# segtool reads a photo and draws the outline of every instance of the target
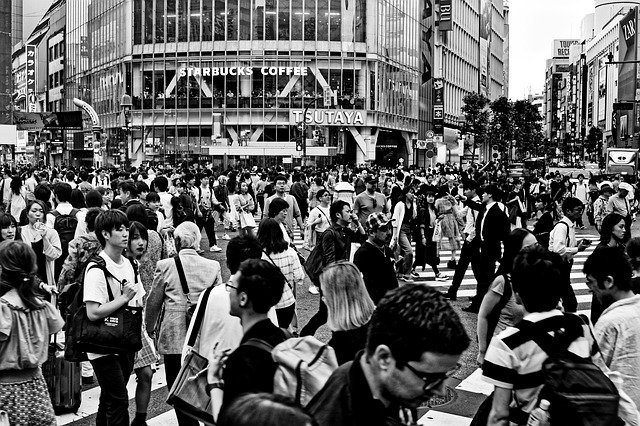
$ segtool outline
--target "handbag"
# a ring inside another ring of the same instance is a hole
[[[212,413],[212,403],[210,395],[207,391],[207,381],[208,359],[192,349],[199,332],[213,285],[205,290],[197,310],[193,326],[186,343],[189,349],[174,383],[169,392],[166,402],[184,414],[207,425],[216,425]]]
[[[182,288],[184,294],[187,300],[187,309],[185,313],[186,324],[188,328],[190,323],[197,304],[191,304],[189,296],[189,289],[186,281],[186,277],[184,271],[180,257],[177,254],[174,259],[179,278]]]
[[[254,228],[257,226],[254,218],[252,214],[248,212],[242,211],[240,214],[240,222],[241,228],[245,228],[249,227]]]
[[[165,239],[164,237],[162,252],[163,250],[163,258],[167,258],[176,256],[177,254],[177,250],[175,244],[175,242],[172,236],[173,235],[167,235]]]
[[[142,307],[133,307],[126,305],[104,318],[94,321],[89,320],[86,310],[86,304],[83,304],[73,318],[72,329],[72,335],[79,351],[84,352],[102,354],[115,354],[137,352],[142,348]],[[122,282],[117,279],[102,265],[96,263],[88,267],[87,271],[94,267],[102,270],[105,276],[109,301],[115,300],[108,279],[108,275],[122,286]]]

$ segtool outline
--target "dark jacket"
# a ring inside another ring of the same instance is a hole
[[[385,245],[384,254],[379,249],[369,242],[364,242],[354,255],[354,263],[362,273],[364,282],[368,292],[375,305],[377,305],[380,300],[388,291],[398,287],[398,283],[395,271],[393,251]]]
[[[272,358],[271,353],[261,348],[250,346],[246,344],[249,339],[260,339],[271,345],[275,346],[284,341],[286,337],[283,330],[275,326],[270,320],[266,319],[255,324],[244,334],[240,346],[229,355],[223,375],[225,387],[222,410],[226,409],[239,395],[246,393],[273,392],[273,380],[277,365]]]
[[[498,260],[501,256],[501,243],[510,232],[510,224],[506,214],[501,208],[497,202],[486,212],[486,205],[482,203],[477,203],[468,199],[464,203],[474,209],[480,212],[476,219],[476,235],[474,241],[480,248],[480,252],[483,258]],[[487,216],[483,228],[482,222],[485,215]]]
[[[340,225],[335,221],[328,230],[323,233],[322,240],[323,266],[325,266],[340,260],[349,260],[351,249],[351,243],[361,241],[361,235],[348,228]]]
[[[327,344],[334,349],[339,366],[340,365],[353,360],[358,352],[365,349],[367,334],[369,323],[367,323],[360,327],[352,330],[334,331],[331,338]]]
[[[400,407],[385,407],[381,401],[373,398],[372,393],[360,364],[361,352],[355,359],[339,367],[331,376],[323,388],[310,402],[306,407],[320,426],[397,426],[405,424],[399,420]],[[413,415],[414,423],[416,418],[414,410],[408,410],[404,410],[406,415],[408,411]]]

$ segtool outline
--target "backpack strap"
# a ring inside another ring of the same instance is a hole
[[[249,346],[264,350],[265,351],[269,353],[271,353],[273,349],[273,345],[270,344],[264,340],[256,338],[250,338],[240,346]]]
[[[174,258],[175,264],[179,277],[183,292],[185,295],[190,304],[189,295],[190,292],[187,283],[185,273],[182,264],[181,260],[177,254]]]
[[[553,229],[555,229],[557,226],[558,225],[562,223],[567,228],[566,241],[566,246],[569,247],[570,241],[569,229],[569,225],[565,222],[561,220],[555,224]]]

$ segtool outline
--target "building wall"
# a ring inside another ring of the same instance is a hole
[[[0,5],[0,124],[11,124],[11,118],[9,113],[11,102],[11,89],[12,75],[11,64],[12,42],[12,32],[14,17],[12,13],[12,6],[11,2],[2,1]]]
[[[18,44],[23,41],[23,0],[4,0],[5,5],[7,2],[11,4],[11,30],[12,42],[11,46],[12,48]]]
[[[509,25],[509,5],[508,0],[504,0],[504,32],[503,55],[503,71],[504,85],[503,92],[505,96],[509,97],[509,60],[510,38],[509,34],[510,30]]]

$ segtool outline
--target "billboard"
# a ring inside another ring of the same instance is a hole
[[[443,135],[444,133],[444,80],[440,78],[433,80],[433,129],[436,134]]]
[[[82,112],[78,111],[50,113],[49,112],[39,113],[13,111],[14,121],[19,131],[27,131],[56,130],[83,130],[82,119]]]
[[[564,40],[558,39],[553,40],[553,50],[552,57],[556,59],[560,59],[564,58],[568,59],[570,56],[570,46],[579,43],[579,40],[572,39]]]
[[[12,1],[0,1],[0,34],[0,124],[11,124],[10,110],[11,108],[12,62],[11,58],[12,50],[12,22],[11,15]]]
[[[619,62],[633,62],[637,60],[637,51],[636,47],[637,37],[637,7],[630,10],[620,22],[619,39]],[[637,64],[633,63],[622,63],[618,65],[618,90],[617,99],[621,101],[628,101],[636,99]],[[621,138],[634,134],[636,119],[634,110],[618,111],[617,118],[620,123],[616,123],[619,130],[619,134]]]
[[[439,31],[452,31],[452,0],[440,0],[440,10]]]
[[[489,71],[490,47],[492,18],[492,0],[480,0],[481,11],[480,15],[479,34],[480,56],[480,63],[479,88],[479,92],[485,96],[489,96]]]

